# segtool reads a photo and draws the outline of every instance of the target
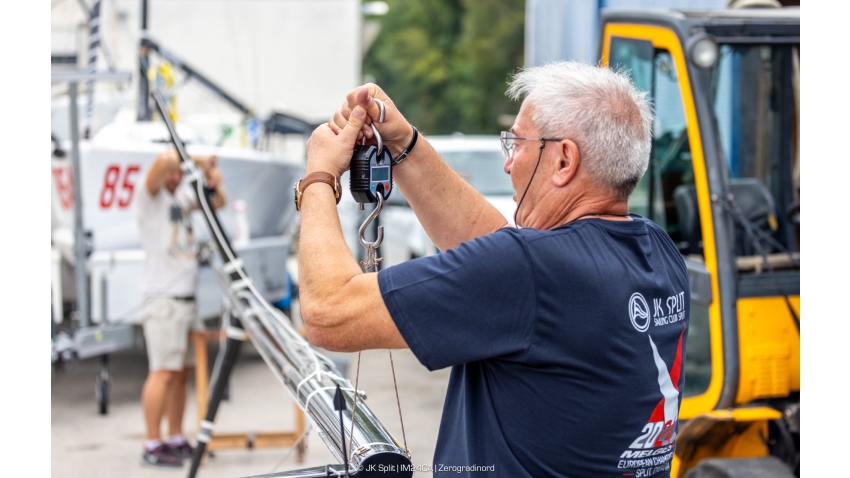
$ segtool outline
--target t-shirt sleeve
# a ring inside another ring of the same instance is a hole
[[[430,370],[496,357],[523,357],[530,347],[536,312],[533,272],[523,238],[517,231],[507,228],[465,243],[447,252],[406,262],[379,272],[378,281],[384,301],[398,329],[417,358]]]

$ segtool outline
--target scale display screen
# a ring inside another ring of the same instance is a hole
[[[375,182],[378,181],[385,181],[389,180],[389,167],[375,167],[371,169],[371,181]]]

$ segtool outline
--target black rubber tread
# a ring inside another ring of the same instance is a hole
[[[794,478],[794,474],[785,462],[774,456],[752,458],[714,458],[702,460],[697,466],[691,469],[685,474],[683,478]]]

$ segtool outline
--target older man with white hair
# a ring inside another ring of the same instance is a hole
[[[647,219],[628,212],[628,197],[647,168],[650,153],[652,113],[648,99],[622,73],[570,61],[526,69],[517,74],[507,92],[516,99],[525,96],[513,127],[501,136],[505,165],[516,192],[515,227],[509,227],[499,212],[449,167],[408,122],[381,89],[371,84],[353,90],[333,118],[314,132],[308,150],[307,178],[302,181],[299,263],[302,310],[310,342],[332,350],[353,351],[374,348],[409,348],[429,370],[453,366],[433,464],[435,475],[468,476],[489,472],[494,476],[527,477],[558,476],[669,476],[675,442],[690,299],[687,272],[680,253],[664,231]],[[386,105],[386,121],[377,126],[393,156],[404,158],[392,173],[433,242],[445,253],[411,261],[374,273],[362,274],[343,239],[331,187],[311,186],[346,171],[353,148],[379,113],[376,98]]]

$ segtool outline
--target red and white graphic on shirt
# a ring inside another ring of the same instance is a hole
[[[682,342],[684,334],[684,328],[680,335],[673,365],[669,373],[665,363],[661,358],[651,337],[648,335],[653,354],[654,361],[658,370],[658,383],[663,397],[655,408],[649,419],[649,423],[662,423],[660,432],[651,439],[645,441],[644,447],[656,447],[675,443],[675,438],[674,434],[678,417],[679,399],[679,393],[678,386],[681,372],[682,352]]]
[[[620,461],[620,468],[630,468],[648,465],[646,458],[655,457],[657,462],[663,454],[668,461],[671,457],[676,436],[676,426],[678,418],[679,400],[679,392],[678,388],[682,365],[682,349],[685,327],[679,336],[677,350],[673,364],[669,369],[661,357],[651,336],[648,337],[654,361],[658,371],[657,379],[662,398],[655,407],[641,433],[623,453],[620,459],[633,459],[628,462]]]

